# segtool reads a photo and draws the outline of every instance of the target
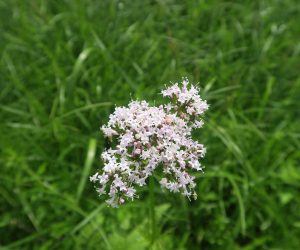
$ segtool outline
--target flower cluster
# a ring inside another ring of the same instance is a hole
[[[153,175],[154,171],[161,172],[160,185],[172,192],[179,192],[189,198],[192,196],[196,199],[195,186],[195,177],[190,174],[190,170],[202,171],[202,169],[199,159],[203,157],[205,153],[205,147],[201,144],[193,140],[191,134],[193,128],[199,128],[204,124],[199,116],[203,114],[208,108],[207,103],[200,98],[198,88],[188,83],[188,80],[183,80],[182,85],[175,84],[162,91],[162,96],[170,98],[171,103],[157,107],[150,106],[146,101],[133,101],[129,103],[128,107],[117,107],[112,115],[110,115],[108,124],[102,127],[103,134],[117,145],[104,151],[101,156],[104,162],[104,166],[103,171],[90,177],[91,181],[97,184],[97,192],[101,195],[108,195],[107,203],[113,207],[117,207],[129,199],[133,199],[137,196],[136,191],[137,186],[144,186],[148,177]]]

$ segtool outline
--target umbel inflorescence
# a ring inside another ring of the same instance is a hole
[[[131,101],[127,107],[117,107],[112,115],[110,115],[108,124],[101,127],[105,136],[115,142],[115,146],[104,151],[101,156],[104,162],[104,166],[102,171],[90,177],[90,180],[96,184],[97,192],[101,195],[106,195],[108,198],[106,202],[113,207],[117,207],[122,204],[127,200],[132,200],[138,197],[136,187],[146,185],[148,178],[156,172],[159,173],[159,182],[162,188],[166,188],[172,192],[179,192],[188,197],[192,197],[196,199],[197,196],[194,190],[195,186],[195,177],[190,174],[191,170],[201,171],[202,169],[199,159],[203,157],[206,151],[203,145],[192,139],[191,133],[193,129],[202,127],[203,123],[201,116],[208,108],[207,102],[201,99],[199,95],[199,89],[184,79],[181,84],[175,84],[161,91],[162,95],[170,100],[170,103],[157,107],[151,106],[145,101]]]

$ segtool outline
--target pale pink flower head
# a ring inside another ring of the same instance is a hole
[[[137,187],[147,185],[147,180],[155,171],[163,173],[158,180],[162,188],[168,189],[171,192],[177,193],[179,192],[190,199],[190,197],[197,197],[194,189],[196,185],[192,171],[202,171],[202,166],[199,160],[205,155],[206,150],[204,146],[193,139],[191,134],[193,129],[203,127],[203,122],[201,116],[208,108],[206,101],[202,100],[199,94],[199,88],[189,83],[185,78],[181,84],[176,83],[166,88],[161,92],[163,96],[171,99],[171,102],[157,107],[149,105],[146,101],[131,101],[127,107],[117,107],[110,117],[107,125],[101,126],[104,136],[109,137],[115,146],[104,151],[101,155],[104,165],[101,171],[90,177],[90,181],[94,183],[99,194],[107,196],[107,203],[113,207],[117,207],[127,201],[138,197],[137,192]]]

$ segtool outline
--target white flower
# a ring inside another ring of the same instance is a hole
[[[90,177],[90,181],[92,182],[96,182],[98,178],[98,175],[100,174],[97,173],[95,174],[94,175]]]
[[[162,178],[160,182],[160,183],[162,187],[166,187],[167,185],[167,179],[166,178]]]
[[[125,195],[130,198],[133,199],[136,191],[134,188],[129,187],[127,190]]]
[[[118,134],[115,130],[108,127],[103,126],[101,129],[106,137],[112,137],[114,135],[118,135]]]
[[[96,191],[98,192],[99,196],[105,194],[106,194],[105,188],[103,185],[101,188],[97,188]]]
[[[127,132],[127,133],[121,136],[120,141],[120,146],[123,147],[121,146],[125,147],[127,146],[134,141],[133,133],[130,131]]]
[[[106,184],[109,179],[109,176],[107,174],[103,173],[103,174],[98,176],[99,183],[102,184]]]
[[[205,112],[208,108],[207,103],[200,98],[198,88],[190,84],[187,79],[184,79],[181,87],[177,83],[167,88],[161,92],[164,97],[168,97],[172,99],[172,104],[161,105],[157,107],[150,106],[146,101],[133,101],[129,103],[128,107],[117,107],[112,115],[110,115],[108,124],[101,127],[104,135],[110,137],[115,136],[117,143],[114,150],[111,148],[104,151],[101,156],[104,162],[104,166],[101,174],[97,173],[89,178],[90,180],[98,185],[97,192],[101,195],[109,196],[107,202],[111,207],[117,207],[127,201],[125,200],[136,198],[137,187],[146,185],[147,178],[152,175],[158,166],[163,166],[163,173],[165,177],[161,178],[160,183],[161,187],[167,189],[172,192],[180,192],[190,199],[191,196],[196,197],[193,190],[196,185],[190,170],[202,171],[202,169],[199,159],[203,157],[205,153],[205,149],[203,145],[193,140],[191,135],[192,129],[202,127],[203,123],[199,116]]]

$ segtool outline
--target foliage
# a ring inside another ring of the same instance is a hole
[[[193,1],[159,0],[131,1],[60,0],[46,1],[0,0],[0,201],[0,248],[7,249],[150,249],[216,249],[297,249],[300,244],[300,170],[299,113],[300,87],[299,67],[300,63],[300,6],[297,0]],[[179,80],[185,75],[193,82],[199,82],[202,87],[201,95],[210,105],[204,128],[193,136],[208,147],[204,162],[206,174],[199,174],[197,182],[198,199],[191,202],[179,195],[166,193],[154,184],[154,196],[149,198],[148,188],[143,189],[141,199],[118,209],[109,208],[97,195],[87,177],[102,165],[99,156],[106,146],[98,128],[106,122],[115,105],[126,105],[131,98],[151,101],[166,82]],[[155,203],[155,234],[151,233],[153,215],[148,206]]]

